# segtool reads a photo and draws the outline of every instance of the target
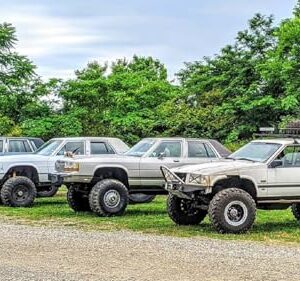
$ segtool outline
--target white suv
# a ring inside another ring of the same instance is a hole
[[[169,192],[168,203],[168,214],[176,224],[199,224],[208,213],[213,226],[221,233],[238,233],[247,231],[255,221],[256,209],[285,209],[292,205],[292,210],[295,217],[300,220],[300,144],[298,139],[267,139],[252,141],[234,153],[224,159],[215,162],[169,169],[165,167],[161,167],[166,183],[165,188]]]

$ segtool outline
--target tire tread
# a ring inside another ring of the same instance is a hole
[[[255,202],[249,193],[241,189],[237,188],[228,188],[223,190],[222,190],[216,194],[213,198],[210,203],[208,212],[210,220],[214,228],[220,233],[235,233],[235,234],[247,232],[252,226],[254,222],[255,218],[256,210],[256,206]],[[221,215],[223,210],[222,209],[222,202],[223,202],[231,198],[238,196],[243,197],[244,200],[248,200],[250,207],[248,210],[249,216],[248,222],[243,227],[238,229],[234,229],[229,226],[226,227],[222,221],[223,220]]]
[[[119,216],[123,215],[126,209],[129,199],[128,200],[129,196],[128,190],[125,185],[121,182],[117,180],[113,179],[104,179],[95,184],[93,188],[91,190],[89,196],[89,203],[91,210],[99,216],[106,217],[115,216]],[[125,195],[125,201],[124,205],[118,212],[112,213],[109,212],[105,210],[104,206],[102,204],[101,200],[99,200],[99,196],[108,186],[112,184],[116,186],[118,186]]]
[[[37,192],[36,187],[32,180],[26,177],[22,176],[16,176],[18,177],[13,177],[8,179],[3,185],[1,189],[1,194],[0,194],[3,205],[13,207],[30,207],[32,206],[37,195]],[[20,205],[13,202],[12,197],[12,191],[14,187],[15,186],[21,184],[25,184],[31,187],[31,197],[28,203]]]

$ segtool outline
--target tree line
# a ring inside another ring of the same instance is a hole
[[[6,23],[0,24],[0,135],[20,136],[20,135],[41,137],[45,139],[61,136],[112,136],[119,137],[131,144],[146,136],[178,136],[215,138],[230,145],[250,139],[260,126],[283,126],[289,122],[300,118],[299,104],[300,100],[300,2],[294,9],[293,16],[276,25],[273,16],[255,15],[249,20],[247,30],[239,31],[233,43],[222,48],[219,53],[212,57],[205,57],[198,61],[186,63],[176,75],[176,83],[168,81],[166,66],[156,58],[136,56],[130,59],[120,59],[108,64],[102,64],[98,62],[91,62],[83,69],[75,71],[75,78],[67,80],[51,79],[45,82],[36,73],[36,67],[30,59],[13,51],[17,41],[14,25]]]

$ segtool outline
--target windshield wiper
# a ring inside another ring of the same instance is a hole
[[[224,157],[224,159],[228,159],[235,160],[237,159],[229,156],[225,156],[227,157]]]

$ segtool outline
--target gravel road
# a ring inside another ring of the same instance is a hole
[[[159,281],[170,280],[219,280],[262,280],[266,281],[273,280],[300,280],[300,247],[271,245],[248,242],[224,241],[201,238],[175,238],[147,235],[128,232],[88,232],[66,228],[58,228],[22,226],[1,222],[0,235],[1,239],[0,248],[0,280],[83,280],[112,281],[155,280]]]

